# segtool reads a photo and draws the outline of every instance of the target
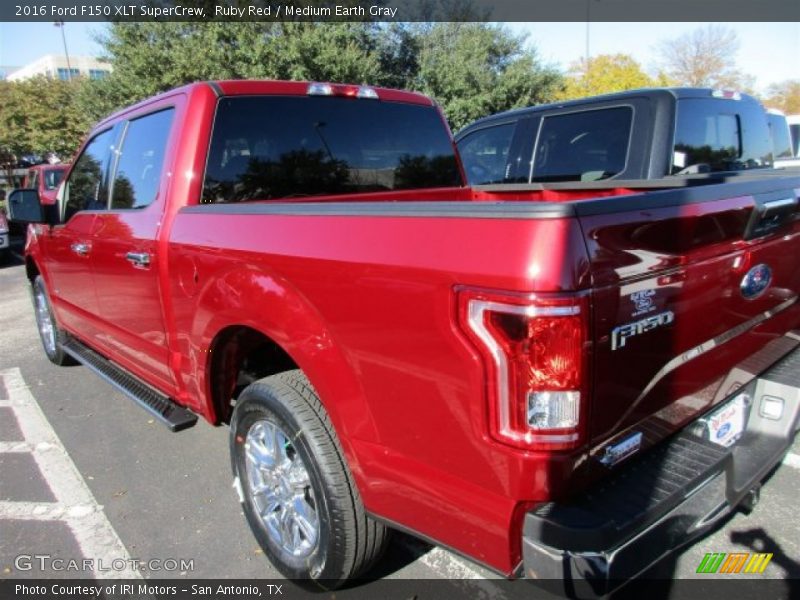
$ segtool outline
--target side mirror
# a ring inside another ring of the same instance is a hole
[[[11,192],[7,203],[9,215],[9,220],[12,222],[25,224],[30,223],[45,223],[46,221],[42,205],[39,196],[38,191],[34,189],[18,189]]]

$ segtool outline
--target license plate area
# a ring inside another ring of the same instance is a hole
[[[725,447],[730,447],[742,436],[747,420],[747,411],[751,401],[747,394],[740,394],[731,401],[704,417],[701,421],[705,426],[705,438],[715,444]]]

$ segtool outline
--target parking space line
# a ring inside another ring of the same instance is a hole
[[[8,519],[43,521],[63,520],[66,512],[66,509],[63,504],[56,502],[33,502],[11,501],[0,501],[0,517]]]
[[[99,561],[108,562],[119,559],[130,565],[130,555],[96,500],[27,386],[19,370],[15,369],[0,371],[11,406],[24,439],[41,472],[57,501],[53,503],[19,502],[0,502],[0,519],[41,520],[61,520],[67,523],[83,556],[95,560],[95,566]],[[142,574],[128,567],[123,570],[95,570],[93,574],[98,579],[113,578],[140,579]]]
[[[419,560],[424,564],[441,575],[451,579],[458,579],[479,580],[486,579],[480,573],[461,559],[447,551],[439,547],[434,547],[421,556]]]
[[[0,454],[5,453],[28,453],[33,451],[34,449],[31,445],[25,442],[6,442],[0,441]]]
[[[790,452],[784,457],[782,462],[783,464],[796,469],[800,469],[800,455]]]

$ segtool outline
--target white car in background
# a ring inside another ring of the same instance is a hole
[[[787,115],[786,117],[790,130],[792,147],[795,157],[800,157],[800,115]]]
[[[796,144],[793,143],[790,125],[786,116],[782,111],[773,108],[767,109],[767,115],[773,146],[774,168],[800,167],[800,158],[797,157]]]
[[[10,242],[9,237],[9,229],[8,222],[4,213],[0,210],[0,260],[4,261],[7,259],[10,252],[9,246]]]

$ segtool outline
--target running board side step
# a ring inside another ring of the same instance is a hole
[[[74,337],[68,336],[62,347],[65,352],[90,369],[130,398],[174,432],[189,428],[196,424],[198,417],[187,409],[177,404],[168,397],[156,391],[149,386],[85,345]]]

